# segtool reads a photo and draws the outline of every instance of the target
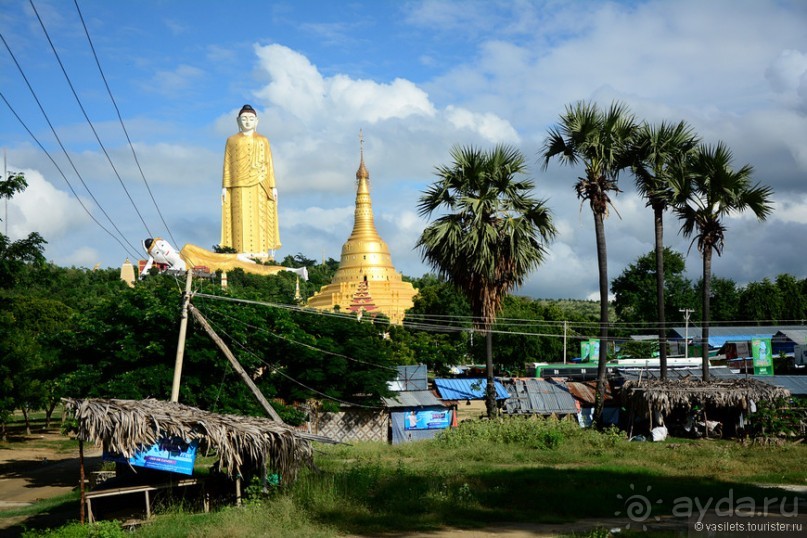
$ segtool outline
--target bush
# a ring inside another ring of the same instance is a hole
[[[85,525],[78,523],[72,523],[55,529],[39,531],[35,530],[26,531],[22,534],[22,538],[125,538],[127,535],[121,527],[119,521],[99,521],[94,523]]]
[[[750,415],[750,422],[749,435],[753,438],[778,437],[787,437],[804,438],[807,433],[807,398],[793,398],[791,399],[780,399],[774,402],[762,401],[757,406],[757,413]]]
[[[576,422],[569,420],[560,420],[552,416],[548,418],[534,417],[508,417],[491,420],[465,421],[460,423],[459,427],[447,430],[437,437],[437,442],[453,448],[476,445],[481,442],[515,444],[534,449],[554,449],[560,446],[565,439],[579,434],[580,430]]]

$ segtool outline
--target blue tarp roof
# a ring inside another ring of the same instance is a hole
[[[445,400],[459,400],[484,399],[487,386],[487,379],[471,379],[461,378],[459,379],[434,379],[434,385],[439,393],[441,398]],[[496,400],[507,399],[509,395],[506,389],[499,381],[495,381],[496,395]]]
[[[709,343],[710,347],[719,348],[728,342],[744,342],[759,338],[771,338],[770,334],[757,334],[739,334],[719,336],[709,336]]]

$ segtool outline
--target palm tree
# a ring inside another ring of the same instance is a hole
[[[608,293],[607,254],[604,221],[612,204],[610,193],[618,193],[618,174],[631,164],[631,143],[637,127],[634,118],[625,105],[614,102],[608,110],[602,110],[595,104],[582,102],[567,106],[558,126],[552,127],[541,151],[545,169],[552,157],[558,157],[562,163],[573,166],[581,162],[585,168],[585,177],[579,177],[574,187],[579,199],[589,202],[594,218],[598,263],[600,300],[600,343],[595,421],[600,422],[605,393],[608,333]]]
[[[710,316],[711,270],[712,251],[720,257],[724,244],[726,228],[722,221],[724,217],[749,210],[762,222],[772,211],[771,199],[773,192],[769,186],[751,185],[753,168],[748,164],[736,171],[731,168],[732,152],[720,142],[715,146],[700,146],[690,160],[688,167],[689,177],[684,179],[674,203],[675,210],[682,222],[681,230],[686,238],[694,235],[692,243],[696,242],[703,260],[702,333],[702,376],[705,381],[709,379],[708,345]]]
[[[502,305],[505,294],[523,283],[528,273],[542,263],[546,254],[545,245],[556,235],[551,213],[543,201],[529,195],[534,186],[530,179],[515,179],[526,171],[525,159],[518,150],[508,146],[498,145],[492,151],[486,152],[470,147],[455,146],[451,151],[452,165],[436,167],[437,181],[424,192],[419,201],[418,208],[420,215],[428,217],[438,210],[446,211],[425,228],[417,243],[424,259],[441,275],[450,281],[468,297],[474,317],[474,328],[486,334],[486,356],[487,376],[486,403],[488,416],[493,416],[496,410],[491,327]]]
[[[658,311],[660,376],[663,381],[667,378],[667,365],[664,266],[663,219],[663,213],[669,206],[675,193],[674,189],[678,182],[669,180],[674,176],[683,174],[687,156],[696,148],[699,141],[691,129],[685,122],[681,121],[676,125],[663,122],[658,126],[643,124],[638,130],[633,150],[635,162],[632,167],[636,181],[637,189],[640,195],[647,200],[647,205],[654,210],[657,306]]]

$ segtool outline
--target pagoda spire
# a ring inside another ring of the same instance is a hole
[[[347,241],[343,244],[340,265],[331,283],[325,286],[313,297],[309,298],[308,305],[316,308],[331,309],[337,305],[344,311],[363,306],[365,311],[370,310],[369,306],[374,306],[373,310],[386,314],[393,323],[402,323],[405,311],[413,306],[413,298],[416,293],[410,282],[403,282],[401,274],[396,271],[391,259],[389,248],[380,236],[375,226],[369,185],[370,176],[364,161],[363,146],[363,134],[360,130],[359,136],[360,146],[360,162],[356,175],[357,184],[353,230]]]
[[[363,148],[363,136],[360,130],[359,141],[360,139],[360,162],[359,167],[356,173],[357,187],[354,218],[354,227],[348,242],[360,240],[372,240],[381,241],[375,226],[369,186],[370,177],[364,161]]]

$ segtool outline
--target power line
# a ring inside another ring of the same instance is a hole
[[[272,373],[276,373],[302,387],[325,398],[336,402],[353,406],[371,409],[379,409],[383,407],[379,406],[370,406],[344,400],[331,396],[305,384],[299,381],[285,373],[279,367],[268,362],[236,339],[231,336],[224,330],[220,327],[216,327],[216,331],[226,336],[246,353],[250,355],[261,363],[269,368]],[[208,321],[212,326],[214,324]]]
[[[312,345],[300,342],[272,332],[260,327],[255,326],[219,311],[214,311],[214,313],[220,315],[245,326],[246,327],[271,336],[278,339],[283,340],[292,344],[307,348],[323,354],[334,356],[358,363],[378,368],[398,372],[397,368],[363,361],[346,355],[322,349]]]
[[[124,123],[119,109],[108,83],[102,68],[94,46],[78,4],[78,0],[74,0],[75,5],[91,50],[100,74],[112,102],[131,151],[135,162],[151,199],[163,224],[172,240],[173,244],[179,246],[165,220],[158,204],[151,190],[138,158],[134,147]]]
[[[79,172],[52,124],[40,101],[12,50],[0,32],[0,38],[5,46],[38,106],[59,145],[66,157],[72,168],[92,199],[111,224],[121,237],[127,242],[135,253],[139,250],[127,240],[124,235],[94,196]],[[21,122],[22,120],[14,113]],[[10,105],[6,99],[6,104]],[[133,256],[136,260],[137,255]]]
[[[114,173],[146,230],[149,237],[154,237],[124,183],[107,150],[100,138],[81,101],[55,47],[35,6],[33,0],[28,0],[49,43],[54,55],[83,115],[108,161]]]
[[[132,251],[129,251],[124,243],[101,223],[96,218],[86,206],[83,202],[62,170],[50,154],[27,126],[5,97],[0,90],[0,97],[6,104],[12,113],[52,163],[66,183],[74,196],[84,210],[97,225],[119,243],[124,250],[128,255],[132,255]],[[137,259],[137,254],[134,254],[133,259]]]

